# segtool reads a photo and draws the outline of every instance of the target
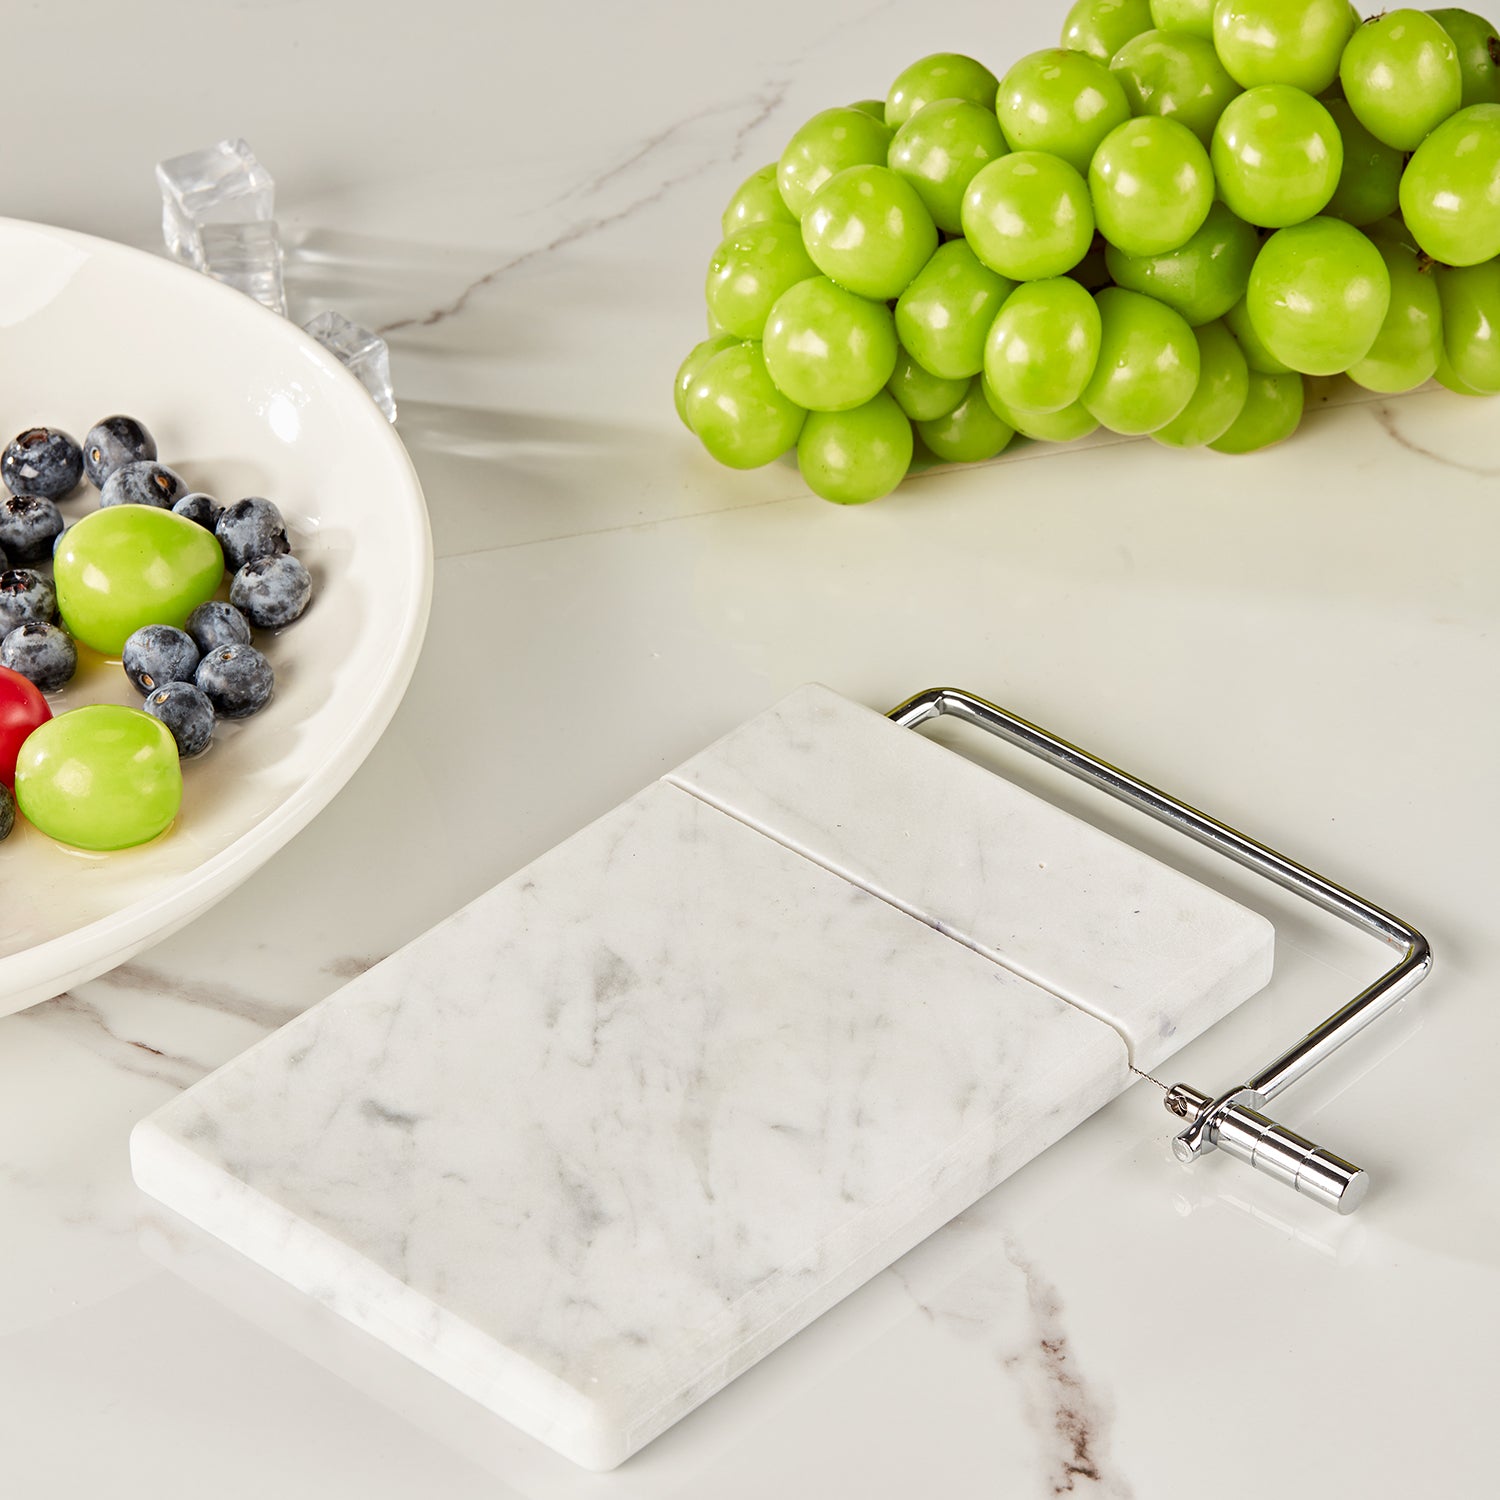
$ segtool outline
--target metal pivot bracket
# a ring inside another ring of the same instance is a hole
[[[1343,1215],[1355,1210],[1368,1189],[1368,1173],[1269,1120],[1259,1109],[1414,989],[1429,974],[1433,960],[1428,942],[1414,927],[1267,847],[998,706],[956,688],[936,688],[918,694],[889,712],[889,719],[912,729],[947,715],[984,730],[1134,807],[1383,941],[1402,955],[1386,973],[1243,1083],[1214,1097],[1181,1083],[1167,1091],[1167,1110],[1188,1122],[1172,1142],[1176,1157],[1186,1162],[1217,1148]]]

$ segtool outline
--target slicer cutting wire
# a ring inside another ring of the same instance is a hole
[[[1364,1198],[1370,1181],[1367,1172],[1275,1123],[1258,1110],[1416,987],[1432,969],[1431,947],[1417,929],[1371,903],[1199,811],[998,706],[958,688],[932,688],[890,710],[889,719],[913,729],[939,717],[952,716],[988,732],[1128,804],[1374,936],[1402,955],[1387,972],[1243,1083],[1214,1097],[1181,1083],[1168,1088],[1141,1072],[1166,1090],[1166,1109],[1187,1123],[1172,1142],[1176,1157],[1186,1162],[1217,1148],[1343,1215],[1352,1212]]]

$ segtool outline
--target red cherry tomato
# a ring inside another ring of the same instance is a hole
[[[0,666],[0,782],[13,789],[18,751],[22,744],[34,729],[52,717],[50,708],[43,694],[29,680],[10,669]]]

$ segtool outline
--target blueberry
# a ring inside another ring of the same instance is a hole
[[[55,539],[64,529],[63,518],[52,500],[41,496],[7,496],[0,504],[0,543],[12,563],[25,565],[50,557]]]
[[[185,628],[202,654],[206,655],[218,646],[236,644],[249,645],[252,639],[250,625],[242,613],[231,604],[215,600],[197,606],[188,616]]]
[[[122,649],[122,666],[131,682],[144,694],[169,682],[191,682],[200,660],[200,650],[191,637],[183,630],[162,623],[140,627],[128,637]]]
[[[0,782],[0,842],[8,837],[14,827],[16,811],[14,799],[11,789]]]
[[[30,680],[39,689],[49,692],[60,688],[72,679],[77,667],[77,649],[70,635],[56,625],[32,621],[18,626],[10,631],[0,643],[0,663]]]
[[[172,681],[148,694],[143,705],[146,712],[166,725],[176,742],[180,758],[186,759],[200,754],[208,747],[213,735],[215,716],[213,705],[203,691],[190,681]]]
[[[0,574],[0,636],[21,625],[29,622],[50,623],[56,618],[57,604],[54,585],[48,578],[30,569],[12,569]]]
[[[100,497],[101,507],[123,504],[140,504],[169,509],[188,490],[184,482],[170,467],[151,461],[125,463],[114,470],[102,486]]]
[[[127,416],[117,415],[104,418],[87,433],[83,447],[84,468],[89,482],[100,489],[113,471],[127,463],[154,460],[157,456],[157,447],[151,435],[141,423]]]
[[[69,494],[79,484],[83,468],[82,450],[71,436],[60,430],[34,426],[14,438],[0,457],[0,477],[13,494],[39,496],[55,499]]]
[[[196,685],[207,697],[218,718],[239,719],[257,713],[270,699],[275,684],[272,669],[266,658],[251,645],[231,644],[215,648],[202,658],[194,678]]]
[[[224,509],[214,530],[224,554],[226,566],[231,573],[237,572],[247,563],[259,557],[286,553],[290,550],[282,515],[273,502],[259,497],[250,497],[238,501]]]
[[[311,598],[312,584],[307,569],[289,553],[257,558],[245,564],[234,576],[230,590],[230,603],[242,610],[252,625],[262,629],[274,629],[291,623],[301,616]]]
[[[212,532],[214,532],[221,509],[216,500],[203,492],[192,492],[179,498],[171,507],[175,514],[181,515]]]

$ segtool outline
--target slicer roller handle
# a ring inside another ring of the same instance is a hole
[[[1242,1105],[1231,1105],[1219,1112],[1209,1127],[1208,1138],[1213,1146],[1341,1215],[1355,1211],[1370,1186],[1367,1172],[1278,1124],[1266,1116]],[[1179,1084],[1169,1091],[1166,1103],[1170,1112],[1191,1120],[1196,1118],[1211,1100],[1190,1086]],[[1178,1153],[1186,1160],[1192,1159],[1192,1152],[1183,1146]]]

